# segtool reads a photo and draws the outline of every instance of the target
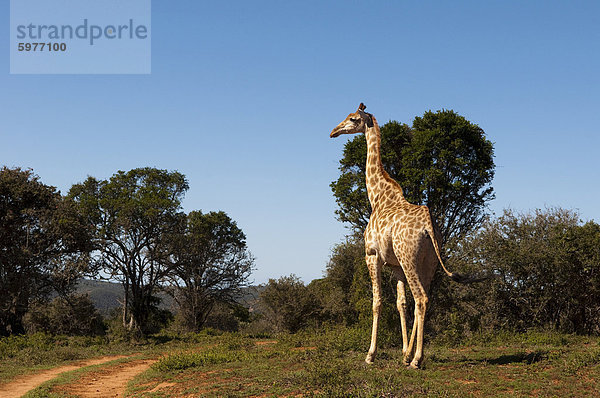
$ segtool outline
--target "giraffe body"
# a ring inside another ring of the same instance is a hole
[[[372,363],[376,353],[377,330],[381,306],[381,272],[383,265],[390,265],[397,279],[397,308],[400,314],[403,343],[404,364],[417,369],[422,361],[423,347],[424,319],[428,301],[428,292],[438,261],[449,276],[456,277],[446,270],[440,256],[440,235],[433,223],[428,207],[411,204],[405,200],[401,186],[387,174],[381,163],[380,150],[381,141],[379,127],[374,117],[363,111],[366,107],[361,103],[358,110],[351,114],[332,131],[331,137],[336,137],[342,134],[364,133],[367,140],[366,186],[372,210],[368,225],[364,233],[366,261],[372,281],[373,299],[373,324],[370,348],[366,358],[366,363]],[[409,286],[415,301],[415,316],[409,341],[406,320],[406,307],[405,284]]]

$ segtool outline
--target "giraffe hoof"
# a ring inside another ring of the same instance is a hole
[[[408,357],[404,357],[406,358],[403,358],[402,363],[403,365],[408,367],[410,364],[409,358]]]
[[[375,361],[374,360],[375,355],[369,353],[365,359],[365,361],[367,364],[371,364]]]
[[[418,370],[420,369],[420,364],[418,362],[412,361],[414,362],[411,362],[409,366],[408,365],[409,369],[413,369]]]

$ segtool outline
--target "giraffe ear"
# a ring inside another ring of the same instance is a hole
[[[366,109],[366,106],[362,103],[359,105],[358,112],[361,116],[361,117],[365,118],[366,123],[369,128],[372,128],[374,124],[373,123],[372,116],[370,113],[364,112],[364,109]]]

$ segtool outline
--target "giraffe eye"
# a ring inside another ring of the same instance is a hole
[[[357,118],[350,118],[350,121],[356,124],[357,123],[359,122],[359,119]]]

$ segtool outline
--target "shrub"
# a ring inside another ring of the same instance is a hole
[[[311,321],[315,322],[320,311],[318,299],[306,285],[295,275],[291,275],[282,277],[276,280],[270,279],[264,288],[260,295],[260,303],[263,308],[265,317],[270,321],[276,331],[288,331],[293,333],[308,325]]]
[[[234,332],[239,330],[240,322],[238,315],[243,313],[235,306],[224,303],[217,303],[208,316],[204,325],[208,327],[224,331],[229,331]]]
[[[32,306],[24,318],[24,324],[28,333],[34,333],[43,332],[51,334],[78,335],[103,335],[106,328],[101,315],[97,311],[88,295],[72,295],[72,296],[56,298],[49,303],[39,303]]]
[[[26,350],[37,351],[48,351],[54,347],[54,341],[52,337],[43,333],[36,333],[31,335],[15,335],[6,337],[0,339],[0,359],[12,358]]]
[[[465,337],[469,332],[484,329],[509,329],[522,332],[532,328],[579,334],[600,334],[600,314],[600,226],[592,221],[582,225],[576,212],[558,208],[534,211],[520,214],[507,209],[502,216],[485,223],[481,230],[464,240],[456,247],[449,262],[452,269],[479,272],[483,271],[495,277],[479,284],[465,286],[450,282],[446,277],[435,285],[429,320],[440,333],[450,329]]]

